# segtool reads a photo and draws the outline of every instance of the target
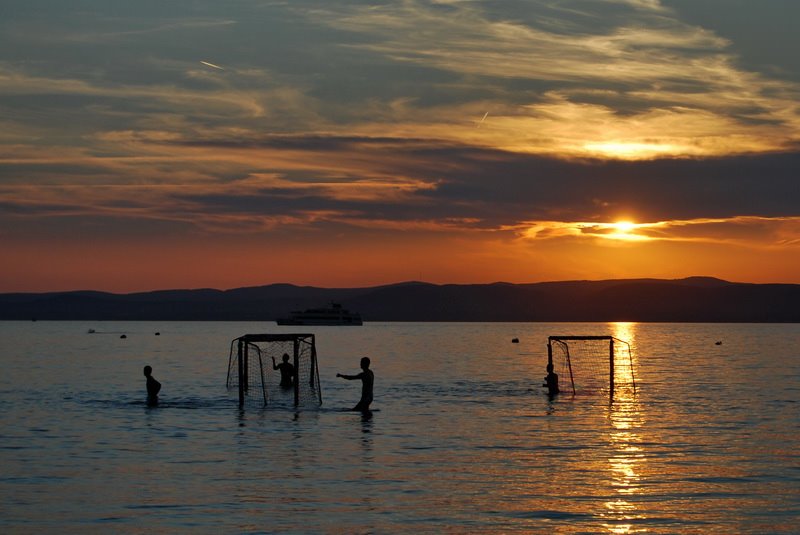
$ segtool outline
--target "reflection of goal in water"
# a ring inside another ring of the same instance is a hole
[[[552,364],[555,372],[559,375],[560,391],[574,394],[581,392],[607,392],[613,398],[615,391],[619,392],[623,390],[634,394],[636,390],[632,356],[630,346],[627,342],[610,336],[549,336],[548,341],[548,364]]]
[[[231,343],[226,385],[230,389],[237,388],[240,408],[244,403],[268,406],[320,407],[322,399],[314,334],[247,334],[235,339]],[[285,388],[280,386],[281,378],[280,371],[273,368],[273,360],[281,364],[284,353],[290,356],[290,362],[294,367],[293,387]]]

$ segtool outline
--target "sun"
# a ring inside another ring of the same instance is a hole
[[[629,220],[620,220],[613,223],[608,223],[604,225],[607,232],[604,236],[605,238],[614,240],[633,241],[647,241],[647,237],[636,232],[638,230],[646,227],[649,225],[635,223]]]
[[[664,239],[663,232],[656,230],[665,226],[666,222],[635,222],[628,219],[620,219],[604,222],[591,221],[575,222],[551,221],[528,222],[528,226],[521,232],[523,236],[530,239],[545,238],[579,237],[607,241],[610,245],[614,242],[645,242]]]
[[[625,220],[621,221],[618,221],[610,225],[618,232],[625,234],[629,233],[636,229],[636,224],[630,221]]]

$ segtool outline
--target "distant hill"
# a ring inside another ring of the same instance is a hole
[[[125,294],[116,294],[92,291],[0,294],[0,320],[196,320],[271,321],[293,310],[315,307],[334,301],[362,314],[365,321],[627,321],[654,322],[800,322],[800,284],[742,284],[705,277],[692,277],[678,280],[644,279],[551,282],[528,284],[501,283],[465,285],[438,285],[419,282],[408,282],[377,287],[336,289],[278,284],[221,291],[212,289],[172,290]]]

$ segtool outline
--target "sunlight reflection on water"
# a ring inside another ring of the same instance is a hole
[[[609,405],[608,416],[611,426],[609,434],[609,442],[612,454],[608,460],[608,468],[611,474],[612,486],[619,496],[615,499],[606,502],[609,512],[609,518],[615,522],[606,526],[610,533],[632,533],[637,531],[632,524],[626,522],[646,519],[646,515],[640,513],[637,504],[629,500],[642,492],[640,473],[645,462],[644,449],[640,446],[641,438],[637,431],[643,422],[636,396],[631,389],[620,389],[615,392],[614,402]],[[614,335],[621,339],[622,334],[618,333]]]

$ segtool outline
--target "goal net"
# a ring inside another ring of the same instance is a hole
[[[228,389],[237,389],[239,397],[239,405],[278,406],[313,408],[318,407],[322,404],[322,398],[314,334],[248,334],[235,339],[231,343],[226,384]],[[291,366],[284,372],[279,369],[285,361]],[[283,372],[287,377],[281,383]]]
[[[548,364],[552,364],[555,372],[559,377],[559,387],[561,392],[576,394],[577,393],[601,392],[608,393],[613,397],[615,392],[627,391],[635,394],[636,387],[630,345],[626,342],[610,336],[549,336],[548,341]]]

